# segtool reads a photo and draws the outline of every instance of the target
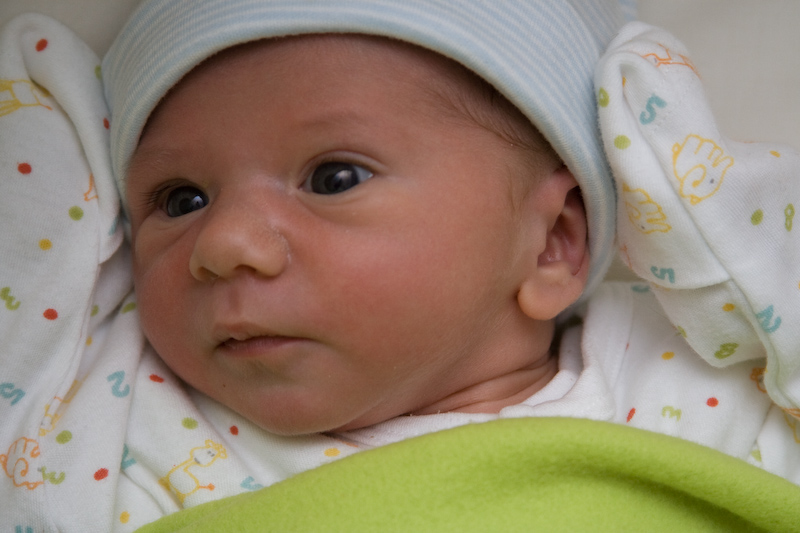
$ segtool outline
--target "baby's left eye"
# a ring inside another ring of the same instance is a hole
[[[304,182],[303,186],[304,190],[318,194],[328,195],[341,193],[373,177],[373,173],[367,169],[355,164],[339,162],[328,162],[322,164],[315,169],[310,177]]]
[[[202,208],[208,204],[208,198],[206,194],[195,187],[189,186],[182,186],[174,189],[167,194],[164,203],[164,207],[169,217],[179,217]]]

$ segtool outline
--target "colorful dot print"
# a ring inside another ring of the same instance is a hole
[[[608,106],[610,100],[609,99],[609,95],[607,91],[603,88],[600,88],[598,92],[598,105],[603,108]]]

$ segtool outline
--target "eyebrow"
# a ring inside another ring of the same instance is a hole
[[[349,126],[362,124],[366,115],[361,110],[357,109],[349,109],[333,111],[334,110],[327,110],[323,113],[308,117],[304,117],[298,118],[297,126],[304,130],[309,130],[320,129],[333,126]]]
[[[142,172],[147,170],[156,171],[165,166],[168,161],[176,159],[182,155],[182,150],[162,148],[137,148],[129,160],[125,170],[126,178],[133,172]]]

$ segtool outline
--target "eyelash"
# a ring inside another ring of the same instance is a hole
[[[143,195],[142,206],[147,213],[155,210],[159,210],[163,208],[163,203],[169,193],[183,184],[179,182],[168,182],[161,185],[154,190],[146,193]]]

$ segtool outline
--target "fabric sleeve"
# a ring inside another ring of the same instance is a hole
[[[766,357],[766,368],[759,378],[773,401],[794,417],[800,416],[800,274],[798,229],[793,226],[796,206],[800,207],[799,153],[785,146],[734,142],[721,135],[704,96],[700,75],[683,46],[669,33],[642,23],[630,23],[622,29],[597,67],[596,80],[600,122],[605,149],[615,178],[618,202],[618,242],[623,260],[641,277],[650,282],[657,297],[675,327],[701,357],[717,368]]]

